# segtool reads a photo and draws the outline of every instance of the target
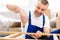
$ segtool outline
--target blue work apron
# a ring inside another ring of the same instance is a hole
[[[44,14],[42,18],[43,20],[43,27],[41,28],[37,26],[31,24],[31,12],[29,10],[29,22],[28,26],[27,33],[37,33],[35,32],[39,31],[43,32],[43,30],[45,22],[45,18]],[[30,35],[26,34],[25,37],[27,39],[35,39],[30,36]],[[52,34],[58,34],[58,30],[55,30],[50,33]],[[49,39],[52,40],[54,40],[52,35],[51,37],[50,35]]]
[[[44,32],[43,31],[44,26],[45,22],[45,16],[44,15],[42,16],[43,22],[43,26],[42,24],[43,27],[41,28],[37,26],[31,24],[31,12],[29,10],[29,22],[28,26],[27,33],[36,33],[38,31]],[[33,39],[30,35],[26,34],[25,38],[28,39]]]

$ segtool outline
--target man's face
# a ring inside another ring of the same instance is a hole
[[[39,3],[35,9],[34,14],[38,17],[47,10],[48,6],[49,5],[45,5],[41,3]]]

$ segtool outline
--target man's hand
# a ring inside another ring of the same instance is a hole
[[[42,36],[42,32],[38,31],[36,33],[32,34],[31,33],[31,37],[36,38],[40,38]]]

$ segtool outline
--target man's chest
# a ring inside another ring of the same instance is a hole
[[[31,24],[39,27],[42,27],[43,23],[43,21],[42,17],[37,18],[33,16],[31,18]]]

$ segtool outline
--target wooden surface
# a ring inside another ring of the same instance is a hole
[[[59,28],[60,28],[60,17],[57,17],[56,23],[56,27]]]
[[[21,27],[21,22],[14,22],[11,27],[12,28],[17,28]]]
[[[0,38],[0,40],[24,40],[26,39],[22,39],[10,38]]]
[[[18,28],[9,28],[9,31],[16,32],[21,32],[21,28],[20,27]]]
[[[24,39],[18,38],[19,39],[15,38],[23,34],[33,34],[35,33],[31,33],[19,32],[0,32],[1,35],[1,33],[6,34],[12,34],[5,37],[1,37],[0,40],[27,40],[23,38]],[[49,36],[54,35],[54,34],[46,33],[42,33],[42,35],[48,35]],[[56,34],[56,35],[60,36],[60,34]]]
[[[0,34],[9,34],[17,36],[17,35],[26,34],[34,34],[36,33],[31,33],[19,32],[0,32]],[[54,34],[46,33],[42,33],[42,35],[52,35]],[[59,36],[60,36],[60,34],[55,34]]]
[[[50,9],[47,9],[45,12],[45,13],[49,18],[50,20],[51,18],[51,13]]]

